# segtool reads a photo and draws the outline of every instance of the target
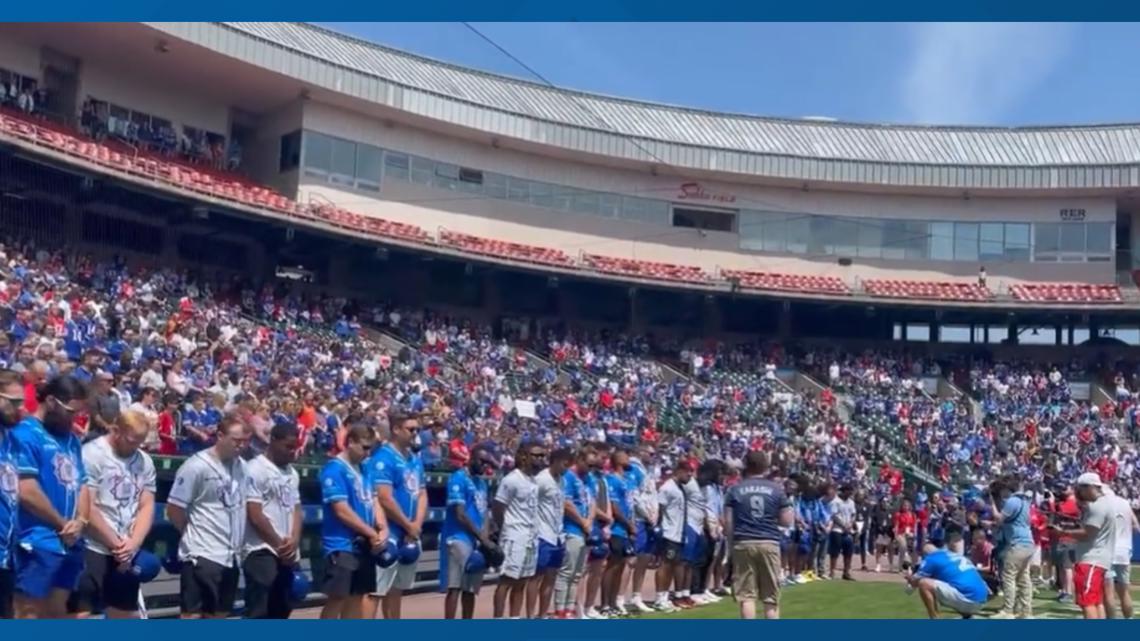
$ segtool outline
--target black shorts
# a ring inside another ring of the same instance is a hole
[[[136,575],[132,572],[120,571],[118,562],[111,556],[88,549],[84,553],[85,568],[80,577],[77,588],[72,594],[70,609],[76,612],[101,612],[108,608],[129,612],[137,612],[140,584]]]
[[[0,619],[10,619],[14,618],[13,601],[15,580],[15,576],[13,571],[9,569],[0,568]]]
[[[830,558],[838,558],[841,554],[845,557],[852,556],[854,549],[854,541],[852,535],[836,532],[830,532],[828,539],[828,549]]]
[[[255,551],[248,555],[243,564],[245,583],[244,600],[245,612],[244,617],[248,619],[288,619],[293,608],[290,602],[294,569],[292,565],[281,563],[276,555],[267,549]]]
[[[376,591],[376,565],[368,555],[346,552],[334,552],[325,559],[323,577],[321,583],[321,592],[330,598],[342,598],[369,594]]]
[[[628,539],[626,537],[612,536],[609,540],[609,546],[610,554],[608,558],[618,560],[623,559],[627,557],[627,543]]]
[[[229,616],[233,611],[240,574],[236,565],[228,567],[203,558],[196,558],[184,564],[180,575],[181,598],[181,614],[192,614],[208,616]]]
[[[1066,569],[1070,569],[1075,565],[1076,557],[1076,552],[1074,544],[1066,542],[1064,543],[1055,543],[1053,553],[1053,562],[1056,567]]]
[[[662,539],[659,552],[663,559],[668,562],[678,562],[682,561],[683,544],[665,539]]]

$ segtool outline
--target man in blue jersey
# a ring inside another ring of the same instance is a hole
[[[16,579],[14,605],[17,618],[61,618],[67,616],[67,602],[83,570],[83,548],[80,541],[87,524],[88,497],[80,440],[71,432],[75,415],[83,410],[87,392],[82,383],[71,377],[57,377],[47,382],[37,393],[38,408],[11,431],[11,435],[19,476],[19,509],[15,558]]]
[[[388,414],[389,441],[372,455],[367,465],[369,479],[388,523],[390,539],[398,546],[420,544],[423,526],[428,510],[428,505],[422,460],[413,447],[419,430],[419,418],[397,409]],[[387,619],[400,619],[402,594],[415,583],[416,564],[397,563],[378,572],[375,595],[382,600],[383,617]]]
[[[625,474],[630,489],[636,525],[635,556],[630,562],[631,567],[630,578],[626,587],[629,594],[628,605],[633,610],[641,612],[653,611],[643,600],[642,591],[646,573],[656,553],[656,541],[654,537],[654,526],[657,522],[658,510],[656,472],[651,469],[655,456],[653,446],[644,446],[639,457],[630,459],[630,465]]]
[[[565,551],[562,565],[555,583],[553,613],[555,618],[564,619],[573,618],[579,583],[585,570],[589,550],[586,541],[592,529],[596,514],[595,498],[586,481],[596,454],[591,448],[584,446],[578,450],[574,465],[563,474],[563,492],[565,497],[564,516]]]
[[[634,556],[633,546],[637,536],[637,525],[634,519],[630,485],[626,475],[629,465],[629,454],[619,447],[610,456],[611,471],[603,476],[611,509],[613,523],[610,530],[609,552],[602,589],[602,614],[609,616],[624,616],[628,614],[623,605],[618,603],[623,573],[628,559]]]
[[[387,543],[388,533],[382,513],[375,512],[371,485],[366,482],[361,466],[375,446],[375,432],[365,424],[353,424],[348,429],[345,440],[345,449],[323,467],[320,476],[323,510],[321,529],[324,570],[320,590],[328,597],[321,614],[322,619],[363,619],[364,599],[376,585],[376,566],[372,556]]]
[[[457,470],[449,476],[447,483],[447,501],[446,514],[441,534],[440,565],[439,577],[441,590],[446,592],[444,607],[444,619],[454,619],[460,600],[462,600],[462,619],[473,619],[476,598],[484,578],[486,567],[469,569],[468,564],[475,550],[493,548],[489,535],[490,518],[488,519],[489,492],[486,477],[494,473],[494,458],[486,447],[478,444],[471,452],[467,467]]]
[[[928,543],[923,548],[923,558],[913,574],[906,578],[910,588],[917,589],[931,619],[939,619],[939,605],[952,610],[969,619],[980,612],[988,599],[989,591],[980,573],[969,559]]]
[[[13,570],[14,544],[19,502],[19,474],[10,431],[20,420],[24,393],[19,374],[4,369],[0,374],[0,619],[12,619],[13,613],[14,574]]]

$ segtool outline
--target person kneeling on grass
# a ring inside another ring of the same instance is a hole
[[[989,597],[989,591],[985,582],[973,563],[967,558],[928,543],[922,548],[923,557],[921,562],[913,573],[907,577],[908,590],[917,589],[931,619],[939,619],[939,605],[953,610],[964,618],[971,618],[982,610]]]

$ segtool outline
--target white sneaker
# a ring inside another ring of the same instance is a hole
[[[876,564],[874,568],[874,572],[876,573],[880,573],[881,571],[881,564]]]
[[[806,584],[809,580],[801,574],[797,574],[792,577],[793,583],[799,585]]]
[[[629,611],[624,603],[618,602],[616,605],[615,609],[620,616],[624,617],[629,616]]]
[[[1014,614],[1008,611],[1003,610],[996,613],[988,618],[995,619],[999,619],[1006,620],[1015,618]]]
[[[610,618],[603,613],[599,611],[594,607],[590,607],[585,613],[583,618],[587,619],[600,620],[604,620]]]
[[[677,608],[670,603],[669,601],[665,600],[658,600],[653,604],[652,609],[663,613],[672,613],[677,611]]]
[[[698,605],[707,605],[709,602],[706,596],[702,593],[703,594],[694,594],[689,597],[692,601]]]
[[[637,611],[644,613],[652,612],[653,610],[650,606],[646,604],[640,596],[637,596],[629,600],[628,605],[631,608]]]
[[[706,601],[708,603],[718,603],[721,599],[720,597],[710,591],[705,591],[702,596]]]

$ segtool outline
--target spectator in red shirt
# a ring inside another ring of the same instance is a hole
[[[911,502],[907,499],[903,499],[900,508],[893,517],[893,529],[896,547],[898,548],[898,557],[903,568],[908,567],[913,558],[917,523],[916,516],[912,509]]]

